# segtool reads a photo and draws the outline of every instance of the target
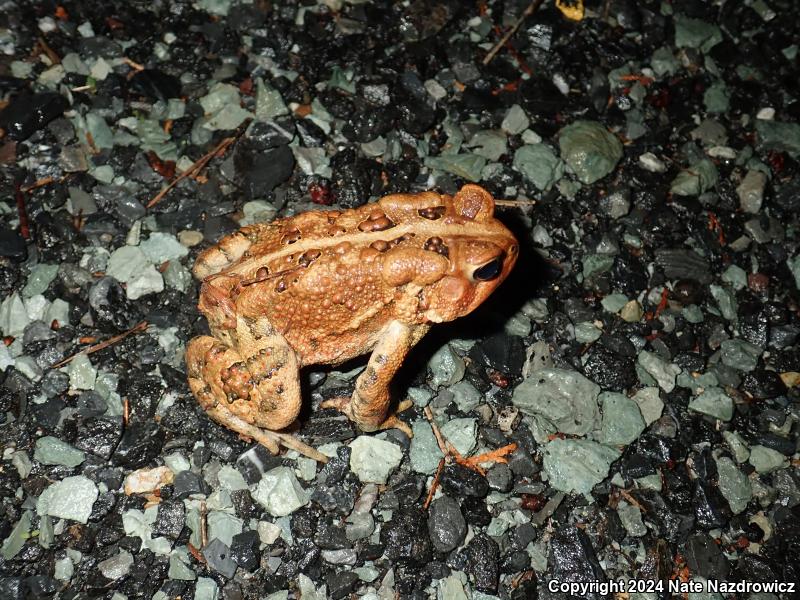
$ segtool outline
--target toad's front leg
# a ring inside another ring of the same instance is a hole
[[[393,378],[409,351],[427,330],[426,326],[410,326],[399,321],[392,321],[384,330],[370,357],[367,367],[357,380],[353,395],[349,398],[336,398],[323,403],[322,407],[335,407],[342,411],[364,431],[368,432],[397,427],[411,437],[411,429],[395,415],[386,416],[391,402],[389,388]],[[402,402],[399,411],[408,407]]]
[[[277,453],[276,437],[256,435],[259,429],[276,430],[285,428],[296,419],[301,403],[301,396],[296,355],[283,336],[276,331],[266,318],[252,319],[236,316],[236,328],[215,330],[216,337],[202,336],[192,339],[187,346],[186,361],[190,388],[203,408],[211,418],[240,434],[257,439]]]

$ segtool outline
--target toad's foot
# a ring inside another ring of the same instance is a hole
[[[259,428],[241,419],[223,407],[218,407],[227,413],[223,416],[214,414],[215,421],[223,419],[226,426],[244,437],[253,439],[264,446],[273,454],[279,454],[279,446],[284,446],[321,463],[327,463],[328,457],[312,447],[302,442],[290,434]]]
[[[351,411],[351,397],[336,397],[324,401],[319,404],[320,408],[333,408],[341,412],[358,424]],[[403,432],[407,437],[412,438],[413,434],[410,427],[395,414],[387,418],[375,428],[371,428],[370,431],[395,428]],[[396,413],[402,412],[413,406],[412,400],[403,400],[398,405]]]

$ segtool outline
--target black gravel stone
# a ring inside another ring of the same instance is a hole
[[[432,502],[429,508],[428,523],[428,531],[433,545],[436,551],[446,553],[458,547],[464,541],[467,531],[467,525],[461,512],[458,502],[447,496],[442,496]]]
[[[237,567],[236,563],[231,557],[231,552],[228,546],[218,539],[214,537],[202,551],[208,567],[229,579],[233,578]]]
[[[772,370],[760,369],[745,374],[742,379],[741,389],[746,392],[752,395],[755,399],[760,400],[775,398],[786,393],[786,387],[778,373]]]
[[[310,506],[301,508],[292,514],[290,525],[293,536],[301,538],[311,538],[314,534],[316,530],[319,517],[319,510],[315,507]]]
[[[659,535],[672,542],[677,542],[685,539],[691,531],[694,524],[694,517],[686,514],[675,513],[669,508],[660,494],[650,490],[644,490],[636,493],[635,497],[647,509],[642,514],[645,523],[651,525]]]
[[[450,496],[462,498],[468,496],[482,498],[488,494],[489,490],[489,485],[485,477],[472,470],[455,463],[446,466],[443,470],[440,482],[444,491]]]
[[[328,575],[326,578],[327,588],[329,597],[335,600],[338,600],[345,597],[353,591],[359,579],[358,574],[352,571],[338,571]]]
[[[506,375],[516,377],[520,375],[525,359],[525,349],[521,338],[502,332],[491,336],[473,347],[468,355],[477,362]]]
[[[508,460],[508,465],[512,472],[517,477],[530,478],[535,476],[539,472],[540,468],[536,463],[530,453],[522,448],[517,448],[510,456]]]
[[[25,594],[26,590],[22,577],[2,577],[0,580],[0,597],[10,600],[25,600]]]
[[[0,257],[6,257],[16,261],[23,261],[27,256],[27,249],[25,241],[20,233],[3,226],[0,229]]]
[[[345,534],[345,530],[343,526],[334,524],[333,521],[327,518],[322,518],[317,523],[317,528],[313,538],[315,545],[324,550],[333,550],[345,548],[349,548],[351,545]]]
[[[467,522],[474,527],[484,527],[489,525],[492,519],[492,516],[488,509],[487,505],[483,498],[468,496],[463,498],[461,506],[464,517]]]
[[[763,432],[756,436],[756,442],[761,445],[781,453],[789,457],[793,456],[797,450],[797,443],[794,441],[782,436],[767,432]]]
[[[498,585],[500,567],[499,563],[500,557],[499,547],[495,541],[485,534],[480,533],[471,540],[463,552],[466,560],[465,570],[474,580],[474,585],[477,590],[488,593],[495,593]]]
[[[361,158],[351,147],[339,152],[331,158],[331,166],[333,170],[332,187],[336,203],[344,208],[354,208],[360,206],[369,201],[370,197],[379,190],[375,181],[379,181],[380,169],[375,162]]]
[[[185,523],[185,510],[183,502],[179,500],[167,500],[159,503],[157,517],[153,527],[153,532],[155,536],[165,536],[173,540],[178,539]]]
[[[295,161],[292,151],[286,146],[279,146],[274,149],[262,154],[253,155],[238,151],[235,156],[236,168],[237,173],[242,183],[242,187],[250,199],[262,198],[290,177],[294,169]]]
[[[536,528],[531,523],[526,523],[521,525],[520,525],[509,531],[507,538],[507,550],[514,551],[524,550],[529,544],[537,539],[538,535]]]
[[[632,479],[636,479],[656,473],[655,468],[650,458],[640,454],[631,454],[630,456],[624,457],[620,465],[620,472],[625,478]]]
[[[129,83],[133,91],[146,97],[155,100],[160,100],[164,101],[170,98],[179,98],[181,95],[181,84],[179,79],[160,70],[154,69],[145,69],[135,72]]]
[[[134,324],[138,316],[127,297],[125,291],[117,281],[110,277],[103,277],[91,286],[88,297],[92,316],[99,328],[115,332],[126,330]]]
[[[93,390],[86,390],[79,395],[76,405],[77,410],[76,415],[80,417],[96,417],[103,414],[107,409],[107,404],[104,398],[98,393]]]
[[[708,261],[692,250],[679,248],[675,249],[662,248],[655,251],[655,262],[669,279],[683,279],[692,280],[704,285],[711,283],[712,277]]]
[[[589,351],[583,369],[583,374],[604,389],[622,392],[634,385],[638,380],[636,373],[634,360],[611,351],[602,345],[594,344]]]
[[[69,106],[67,99],[60,94],[47,92],[34,94],[22,93],[15,98],[0,113],[0,128],[4,129],[10,138],[19,141],[25,140],[38,131],[42,129],[50,122],[61,115]]]
[[[690,537],[687,541],[685,552],[686,559],[691,571],[709,580],[717,580],[722,581],[728,578],[730,567],[719,546],[706,534],[699,533]]]
[[[231,500],[236,516],[244,520],[248,520],[257,517],[260,508],[256,506],[249,491],[245,489],[243,490],[237,490],[230,492]]]
[[[58,589],[58,582],[54,579],[45,575],[34,575],[25,579],[25,586],[27,590],[26,597],[35,600],[45,600],[53,597]]]
[[[359,479],[349,470],[350,447],[342,446],[337,449],[337,455],[329,460],[317,476],[317,485],[312,494],[312,501],[318,503],[326,512],[336,512],[344,516],[351,512],[360,488]]]
[[[142,467],[159,455],[164,441],[164,430],[157,425],[151,422],[131,423],[126,427],[119,443],[110,459],[117,465],[132,469]]]
[[[248,485],[252,485],[258,483],[261,479],[264,473],[274,467],[280,466],[281,462],[279,458],[272,455],[262,446],[257,444],[252,447],[240,455],[236,462],[237,469],[243,477]],[[210,451],[207,450],[210,458]]]
[[[66,406],[65,402],[59,398],[50,398],[47,402],[29,407],[31,415],[35,417],[37,424],[47,431],[53,431],[59,423],[61,418],[61,412]],[[9,401],[14,396],[9,389],[8,395]],[[9,382],[7,378],[6,386]]]
[[[490,468],[486,474],[486,479],[491,489],[502,492],[506,492],[510,491],[513,485],[513,474],[510,468],[507,464],[497,463]]]
[[[395,121],[396,115],[395,111],[390,107],[366,107],[352,116],[342,130],[343,135],[350,141],[361,143],[366,143],[372,141],[379,136],[386,134],[393,126]]]
[[[500,565],[500,570],[504,573],[516,573],[527,569],[530,565],[530,555],[524,551],[515,551],[503,557],[502,561]]]
[[[732,575],[732,579],[736,581],[763,582],[772,582],[778,579],[777,575],[767,561],[752,554],[745,553],[738,561]]]
[[[539,115],[544,118],[552,118],[560,111],[564,109],[565,101],[565,97],[554,84],[551,79],[541,76],[534,76],[524,81],[520,87],[520,97],[524,109],[531,114]]]
[[[431,543],[427,529],[427,519],[424,514],[413,508],[401,508],[388,523],[383,524],[380,534],[380,540],[384,547],[387,558],[394,562],[403,562],[412,565],[423,566],[432,558]]]
[[[247,571],[253,571],[259,566],[259,540],[257,532],[253,530],[248,530],[234,536],[230,547],[231,559],[237,563],[237,565]]]
[[[782,349],[794,345],[800,337],[800,326],[788,324],[786,325],[779,325],[770,328],[768,343],[770,347]]]
[[[550,555],[548,559],[548,567],[553,579],[572,582],[607,581],[606,575],[599,563],[593,546],[589,538],[584,531],[575,526],[560,528],[555,534],[552,541]],[[594,600],[599,600],[603,597],[595,592],[590,592],[584,597]]]
[[[706,529],[711,529],[725,526],[730,518],[730,510],[725,500],[717,488],[701,482],[697,481],[695,485],[695,490],[693,500],[696,522],[696,526]]]
[[[174,494],[177,499],[185,498],[193,494],[207,493],[208,487],[200,476],[190,471],[186,470],[178,473],[175,477],[173,483]]]

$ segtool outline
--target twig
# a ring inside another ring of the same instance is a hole
[[[104,341],[85,349],[75,353],[50,367],[52,369],[59,368],[69,363],[80,354],[90,354],[101,350],[118,342],[132,334],[142,332],[147,328],[148,324],[146,321],[142,321],[130,329],[120,334],[114,336]]]
[[[200,172],[215,156],[223,154],[228,148],[245,130],[247,126],[242,126],[238,132],[233,136],[223,139],[216,147],[196,161],[191,166],[176,177],[163,189],[147,203],[146,208],[149,209],[159,202],[179,183],[183,180]]]
[[[62,177],[57,180],[53,177],[49,176],[40,179],[27,186],[23,186],[21,190],[24,194],[34,190],[56,182],[62,182],[67,176]]]
[[[208,543],[207,522],[207,509],[205,501],[200,501],[200,524],[201,544],[200,548],[201,550],[206,547]]]
[[[506,455],[513,453],[517,448],[517,443],[512,443],[507,445],[478,455],[467,458],[461,455],[458,451],[449,441],[445,440],[433,418],[433,415],[430,407],[426,407],[423,411],[431,426],[440,449],[444,456],[442,460],[452,459],[458,464],[475,471],[482,475],[486,475],[486,471],[481,465],[481,463],[507,463]],[[437,474],[432,485],[432,491],[429,492],[429,497],[426,501],[426,508],[429,503],[436,486],[437,486],[440,473],[437,470]],[[439,465],[441,470],[442,464]]]
[[[38,39],[38,43],[53,65],[61,63],[61,59],[58,55],[47,43],[44,38],[40,36]]]
[[[532,0],[511,28],[489,52],[483,60],[483,66],[487,65],[515,33],[519,28],[524,20],[538,9],[543,2],[543,0]]]
[[[537,204],[536,200],[529,199],[509,200],[504,200],[500,199],[494,201],[496,206],[510,207],[527,206],[532,206]]]
[[[142,71],[146,68],[139,63],[138,63],[127,57],[123,57],[121,60],[135,71]]]
[[[432,411],[429,406],[426,406],[423,411],[431,426],[436,439],[438,445],[442,453],[446,455],[448,454],[448,450],[447,445],[435,421],[434,422]]]
[[[647,511],[645,507],[632,496],[631,496],[629,492],[623,489],[619,490],[620,495],[624,497],[630,504],[638,508],[641,512],[646,513]]]
[[[23,192],[19,183],[17,183],[15,187],[15,195],[16,201],[20,224],[20,233],[25,240],[30,240],[30,232],[29,225],[25,203],[25,197]]]
[[[480,463],[508,463],[506,456],[517,450],[517,443],[512,443],[507,445],[485,453],[467,458],[462,458],[456,461],[463,466],[477,471],[483,475],[486,471],[480,465]]]
[[[447,458],[443,457],[439,462],[436,472],[429,491],[425,501],[423,505],[423,509],[427,510],[434,497],[435,493],[438,488],[440,482],[440,478]]]

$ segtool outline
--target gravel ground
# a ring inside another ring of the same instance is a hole
[[[671,596],[667,580],[700,584],[687,594],[692,600],[729,598],[701,582],[797,582],[800,578],[800,478],[798,456],[800,361],[800,79],[798,18],[794,1],[588,0],[583,17],[572,21],[551,2],[501,1],[315,0],[278,2],[223,0],[128,2],[0,2],[0,469],[0,599],[206,600],[352,598],[568,598],[555,582],[592,584],[632,580],[632,600]],[[349,392],[362,365],[308,371],[299,438],[331,457],[326,466],[292,452],[275,457],[205,417],[188,390],[183,359],[186,340],[207,331],[190,271],[198,252],[240,225],[326,206],[354,207],[389,193],[434,189],[451,194],[465,182],[478,182],[499,198],[530,201],[498,211],[523,246],[514,274],[474,315],[434,329],[412,354],[396,381],[415,406],[402,415],[415,432],[362,435],[335,411],[314,409],[322,399]],[[737,598],[790,598],[788,589],[739,592]],[[594,600],[612,596],[608,589],[589,586],[570,592]],[[458,451],[443,455],[436,433]],[[491,51],[517,23],[507,43]]]

